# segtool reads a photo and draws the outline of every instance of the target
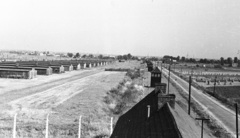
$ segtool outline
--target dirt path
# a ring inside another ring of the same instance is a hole
[[[76,75],[75,73],[73,77],[72,75],[65,78],[61,78],[56,80],[50,81],[43,83],[35,85],[35,83],[33,82],[28,82],[34,84],[28,84],[30,85],[29,87],[26,83],[25,88],[20,89],[16,89],[9,91],[2,91],[2,95],[1,93],[0,98],[1,103],[7,103],[13,100],[29,95],[44,91],[52,88],[65,83],[69,83],[69,82],[77,80],[87,76],[95,74],[101,72],[103,72],[104,71],[100,69],[97,69],[93,70],[79,71]]]
[[[53,108],[57,106],[65,101],[78,94],[82,92],[86,89],[90,87],[95,83],[98,78],[103,78],[109,75],[113,75],[118,73],[115,72],[101,72],[96,74],[87,76],[58,86],[56,87],[54,87],[45,91],[41,92],[31,95],[17,99],[8,103],[9,105],[13,107],[13,109],[20,108],[29,108],[44,109]]]

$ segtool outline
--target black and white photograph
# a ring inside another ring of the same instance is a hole
[[[240,1],[234,0],[0,0],[0,138],[239,138],[240,80]]]

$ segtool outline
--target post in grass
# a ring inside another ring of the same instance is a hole
[[[81,138],[81,122],[82,116],[80,116],[79,119],[79,127],[78,134],[78,138]]]
[[[189,94],[188,107],[188,113],[190,116],[190,111],[191,107],[190,109],[191,101],[191,88],[192,78],[193,77],[189,76]]]
[[[49,114],[47,114],[46,123],[46,129],[45,138],[48,138],[48,131],[49,119]]]
[[[238,105],[239,104],[235,103],[236,113],[236,138],[238,138],[238,133],[239,135],[238,130]]]
[[[110,137],[112,135],[113,129],[113,117],[111,117],[110,130]]]
[[[14,116],[14,120],[13,129],[13,138],[16,138],[16,126],[17,116],[17,112]]]
[[[168,82],[168,95],[169,93],[169,88],[170,76],[171,65],[169,63],[169,69]]]

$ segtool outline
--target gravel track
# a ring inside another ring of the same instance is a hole
[[[49,89],[51,89],[60,85],[74,81],[88,76],[93,75],[98,73],[103,72],[103,69],[98,68],[100,69],[95,69],[86,71],[78,74],[74,76],[70,76],[63,79],[53,80],[55,81],[48,82],[31,87],[21,88],[23,89],[14,90],[4,93],[0,95],[0,104],[4,104],[10,102],[14,100],[25,96],[34,94],[45,91]],[[80,69],[79,71],[81,71]]]

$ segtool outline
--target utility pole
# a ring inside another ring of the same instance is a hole
[[[203,121],[209,121],[211,119],[201,118],[196,118],[196,120],[201,120],[202,121],[201,134],[201,138],[203,138]]]
[[[176,68],[175,65],[177,64],[174,64],[174,73]]]
[[[192,79],[190,75],[189,77],[189,94],[188,107],[188,113],[190,116],[190,111],[191,97],[191,85]]]
[[[161,63],[161,83],[162,81],[162,61]]]
[[[235,106],[236,110],[236,138],[238,138],[238,104],[236,102]]]
[[[191,77],[193,74],[193,67],[191,67]]]
[[[169,88],[170,76],[170,71],[171,65],[169,63],[169,69],[168,82],[168,95],[169,93]]]
[[[216,87],[215,89],[216,85],[216,82],[217,76],[215,76],[214,84],[214,88],[213,93],[215,96],[215,91]]]

